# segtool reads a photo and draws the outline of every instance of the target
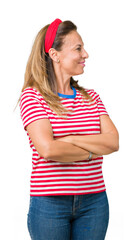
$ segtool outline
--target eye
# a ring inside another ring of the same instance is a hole
[[[79,47],[75,50],[81,51],[81,48]]]

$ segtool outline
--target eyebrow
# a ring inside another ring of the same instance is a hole
[[[81,48],[82,44],[77,44],[74,46],[80,46]],[[83,43],[83,45],[84,45],[84,44]]]
[[[83,44],[79,44],[81,43],[74,45],[73,45],[72,49],[75,49],[77,47],[82,47],[82,45],[84,46],[84,42]]]

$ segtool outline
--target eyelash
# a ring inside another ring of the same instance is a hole
[[[81,48],[77,48],[76,50],[81,51]]]

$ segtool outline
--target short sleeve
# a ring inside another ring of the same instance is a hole
[[[42,119],[48,119],[48,116],[46,110],[43,105],[41,100],[38,95],[37,92],[33,89],[26,88],[22,93],[21,95],[20,102],[20,113],[24,128],[25,129],[27,125],[37,120]]]
[[[92,96],[93,100],[95,100],[97,105],[99,114],[102,115],[108,115],[109,117],[109,115],[100,97],[98,93],[94,91],[93,90],[93,95]]]

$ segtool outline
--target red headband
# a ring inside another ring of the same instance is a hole
[[[45,52],[48,53],[50,48],[52,47],[56,34],[59,24],[62,22],[60,19],[55,19],[49,26],[46,33],[45,40]]]

